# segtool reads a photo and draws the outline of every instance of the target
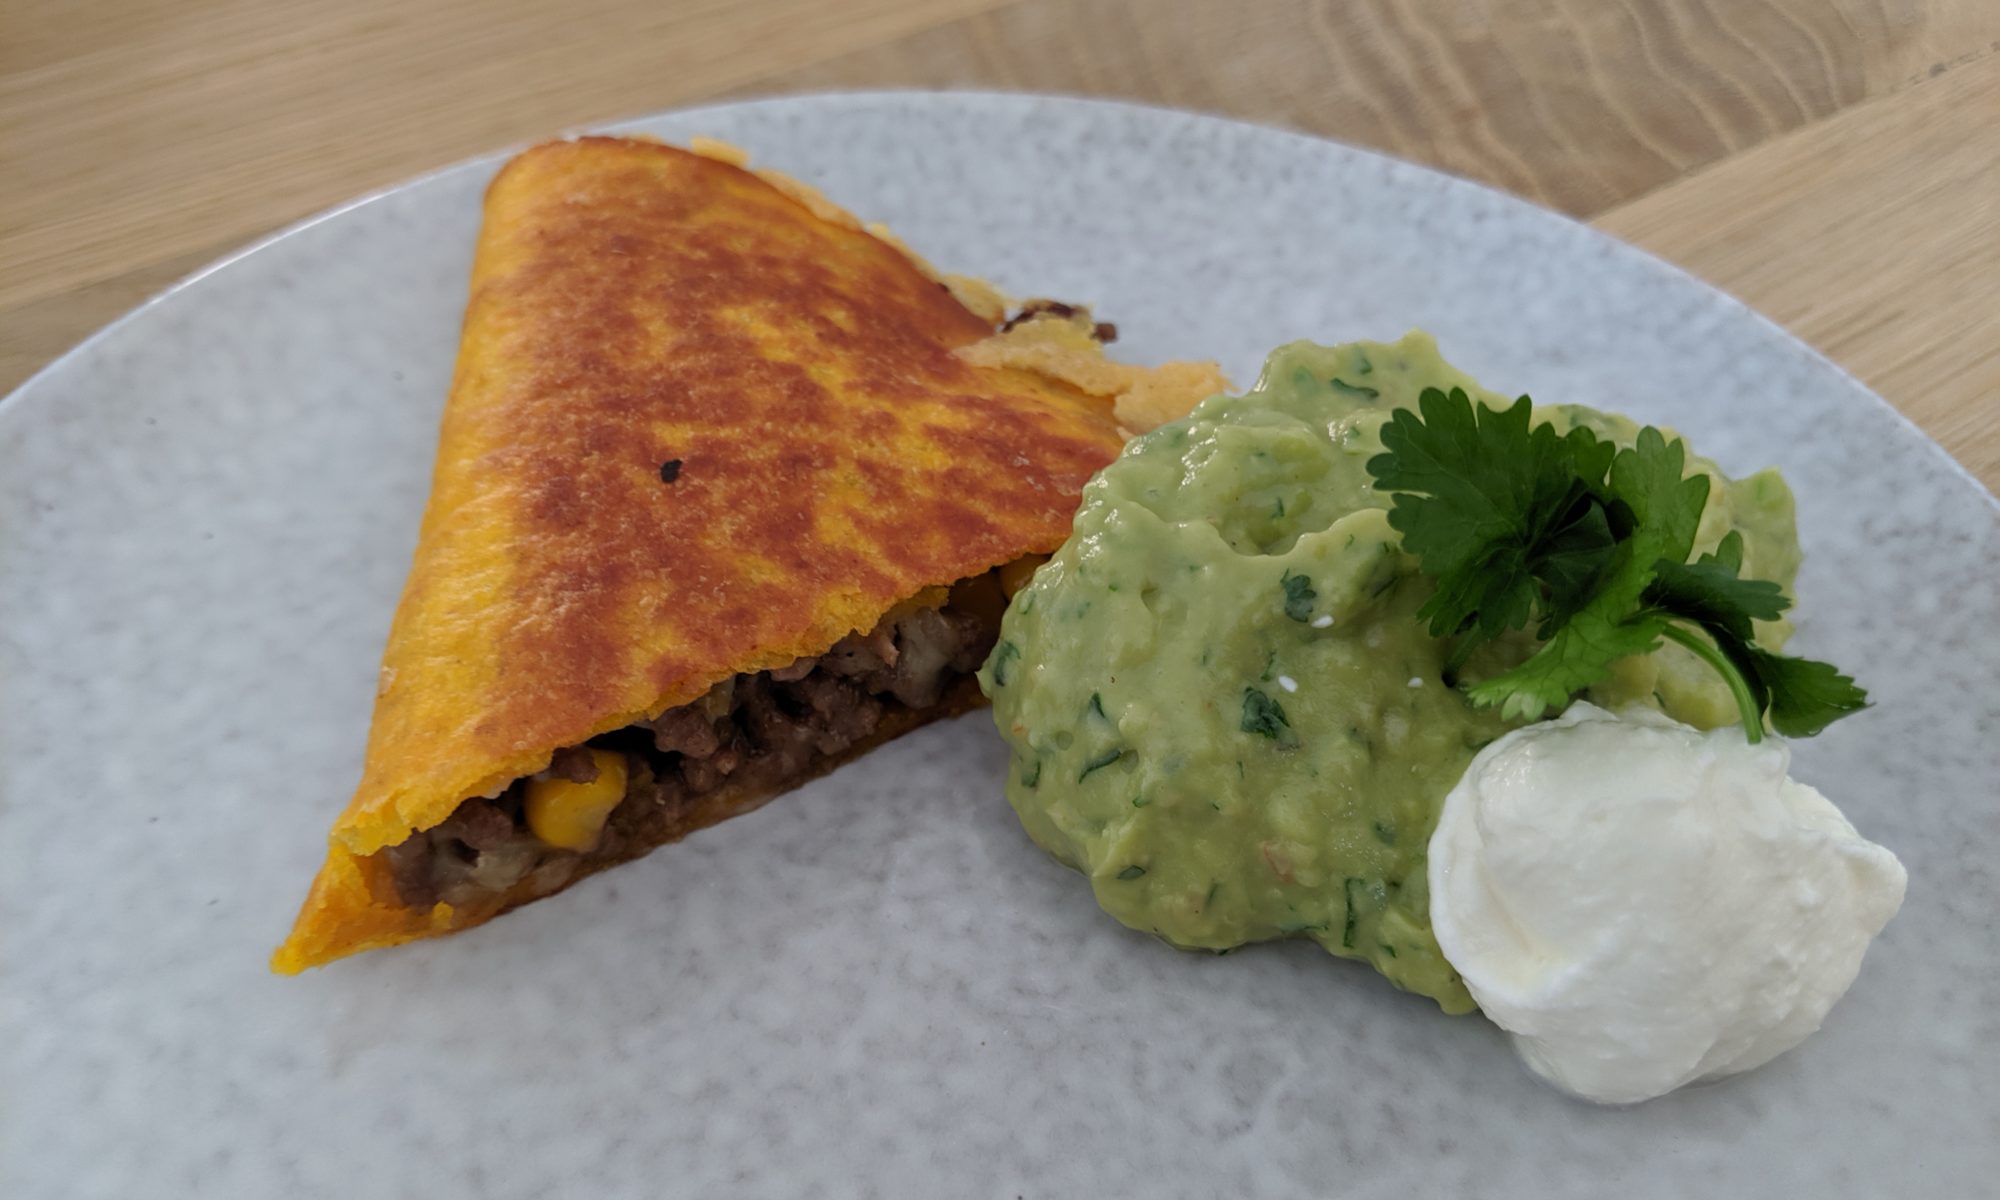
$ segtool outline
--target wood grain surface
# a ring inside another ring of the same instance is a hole
[[[1907,96],[1863,103],[1606,213],[1596,223],[1745,298],[1875,388],[1953,452],[1990,489],[2000,485],[2000,137],[2000,55],[1992,55],[1928,81]]]
[[[306,214],[427,169],[568,128],[711,99],[832,88],[903,86],[1006,88],[1105,96],[1211,111],[1336,137],[1477,178],[1599,224],[1725,287],[1814,343],[1900,406],[1993,488],[2000,472],[2000,0],[681,0],[344,0],[0,0],[0,389],[10,387],[105,321],[212,259]]]

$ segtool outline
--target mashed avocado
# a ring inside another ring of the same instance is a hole
[[[1459,388],[1495,407],[1507,402],[1442,361],[1430,337],[1415,332],[1396,344],[1290,345],[1273,353],[1253,390],[1207,399],[1185,419],[1138,438],[1085,489],[1071,538],[1015,598],[980,680],[1013,753],[1006,794],[1032,839],[1089,878],[1099,903],[1118,920],[1183,947],[1216,950],[1287,936],[1308,936],[1335,955],[1367,960],[1399,987],[1434,998],[1447,1012],[1469,1012],[1474,1004],[1430,932],[1424,854],[1441,802],[1477,750],[1512,727],[1493,711],[1475,709],[1440,677],[1447,648],[1413,617],[1431,589],[1387,521],[1388,496],[1375,492],[1364,464],[1382,448],[1377,431],[1394,408],[1413,406],[1424,387]],[[1790,585],[1798,564],[1791,495],[1774,471],[1731,483],[1704,459],[1690,462],[1713,481],[1696,551],[1710,550],[1732,528],[1744,535],[1744,574]],[[1625,664],[1590,697],[1602,704],[1646,703],[1703,728],[1736,720],[1737,708],[1719,677],[1674,645]],[[1628,446],[1639,428],[1627,419],[1576,406],[1536,410],[1560,430],[1579,424]],[[1468,676],[1500,670],[1532,649],[1524,637],[1475,654]],[[1788,630],[1774,623],[1758,635],[1774,647]]]

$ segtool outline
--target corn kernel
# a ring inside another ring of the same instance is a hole
[[[584,851],[596,846],[609,815],[625,795],[628,768],[622,754],[594,748],[590,752],[597,768],[597,778],[584,784],[558,778],[530,778],[525,788],[525,815],[530,829],[542,842],[564,849]]]

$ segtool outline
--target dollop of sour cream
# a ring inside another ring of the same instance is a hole
[[[1704,733],[1644,709],[1611,713],[1580,701],[1557,719],[1514,731],[1481,750],[1446,800],[1428,851],[1431,915],[1439,945],[1486,1015],[1509,1033],[1526,1065],[1552,1085],[1583,1099],[1612,1104],[1643,1101],[1685,1085],[1756,1068],[1812,1034],[1855,978],[1864,952],[1904,900],[1907,873],[1892,852],[1865,839],[1819,791],[1788,778],[1790,747],[1775,738],[1751,746],[1735,726]]]

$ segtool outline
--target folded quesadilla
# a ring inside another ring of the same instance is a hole
[[[738,153],[711,144],[690,152],[640,139],[586,138],[535,147],[507,164],[489,188],[458,360],[414,563],[388,636],[361,784],[332,829],[327,859],[272,967],[287,974],[359,951],[466,928],[762,803],[918,725],[979,703],[972,675],[991,646],[1007,595],[1067,534],[1081,485],[1139,430],[1228,385],[1210,365],[1176,364],[1150,371],[1106,360],[1097,341],[1110,331],[1070,305],[1034,304],[1001,330],[1004,303],[983,284],[937,277],[923,261],[798,183],[746,168]]]

